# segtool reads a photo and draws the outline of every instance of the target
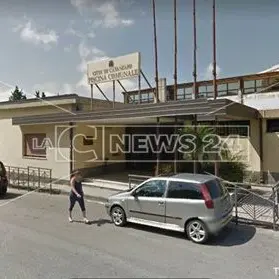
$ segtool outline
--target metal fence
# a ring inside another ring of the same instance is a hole
[[[9,182],[9,187],[27,190],[29,191],[32,190],[45,190],[50,192],[51,194],[52,190],[52,171],[51,169],[35,167],[25,167],[27,168],[22,167],[6,166],[8,180]]]
[[[219,178],[223,183],[226,187],[231,197],[232,202],[234,206],[233,213],[236,224],[240,223],[245,223],[273,228],[273,230],[278,230],[279,226],[279,210],[278,206],[279,196],[279,182],[273,185],[249,183],[235,183],[223,180],[224,179]],[[128,176],[129,180],[129,188],[132,188],[150,178],[152,176],[145,176],[129,174]]]
[[[150,178],[152,178],[152,176],[147,176],[139,175],[129,174],[128,177],[128,181],[129,189],[133,188],[139,184]]]
[[[251,187],[247,187],[247,184],[239,183],[234,183],[222,180],[224,184],[230,193],[231,195],[231,199],[234,205],[234,215],[236,223],[240,222],[244,223],[248,223],[256,225],[260,225],[273,228],[273,230],[277,230],[279,225],[278,198],[279,193],[279,189],[278,184],[272,185],[252,185]]]

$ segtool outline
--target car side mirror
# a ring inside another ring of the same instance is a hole
[[[135,190],[134,192],[133,190],[132,195],[133,197],[137,198],[138,196],[138,195]]]

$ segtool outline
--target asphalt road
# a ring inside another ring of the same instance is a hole
[[[212,240],[208,245],[198,245],[184,239],[181,234],[168,232],[137,226],[130,226],[123,228],[117,228],[111,224],[109,219],[106,215],[103,205],[87,202],[88,216],[92,222],[91,226],[80,223],[68,223],[67,216],[68,200],[66,196],[51,196],[47,194],[33,193],[20,197],[18,193],[0,201],[0,279],[19,279],[100,278],[104,277],[141,278],[159,277],[164,278],[178,277],[185,278],[260,278],[276,278],[273,267],[279,266],[279,234],[271,231],[245,226],[236,227],[232,225],[217,239]],[[74,218],[78,220],[81,216],[77,206]]]

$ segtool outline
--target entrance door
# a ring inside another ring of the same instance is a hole
[[[159,222],[164,223],[165,221],[165,212],[166,208],[165,203],[165,196],[167,181],[164,179],[149,180],[145,183],[135,190],[134,195],[129,198],[128,203],[128,208],[130,217],[140,219]]]

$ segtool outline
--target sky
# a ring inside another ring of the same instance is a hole
[[[120,56],[135,52],[141,52],[141,67],[150,83],[154,84],[155,77],[152,10],[152,0],[47,0],[0,0],[0,31],[1,35],[0,50],[1,56],[0,81],[0,101],[6,101],[16,84],[30,99],[37,89],[51,95],[75,93],[84,96],[90,96],[90,89],[86,77],[86,70],[88,62]],[[219,78],[260,72],[279,63],[278,47],[279,43],[278,29],[279,23],[279,0],[216,0],[217,71]],[[166,77],[168,84],[173,83],[174,63],[173,0],[156,0],[159,77]],[[178,82],[191,82],[193,69],[193,22],[192,0],[177,0],[178,42]],[[199,80],[212,79],[212,59],[213,55],[212,28],[212,0],[196,0],[197,26],[197,68]],[[137,80],[124,80],[123,84],[127,90],[137,89]],[[110,98],[112,95],[112,87],[110,83],[99,85]],[[117,87],[117,99],[122,101],[121,88]],[[95,96],[102,98],[96,90]],[[148,87],[143,81],[142,88]]]

